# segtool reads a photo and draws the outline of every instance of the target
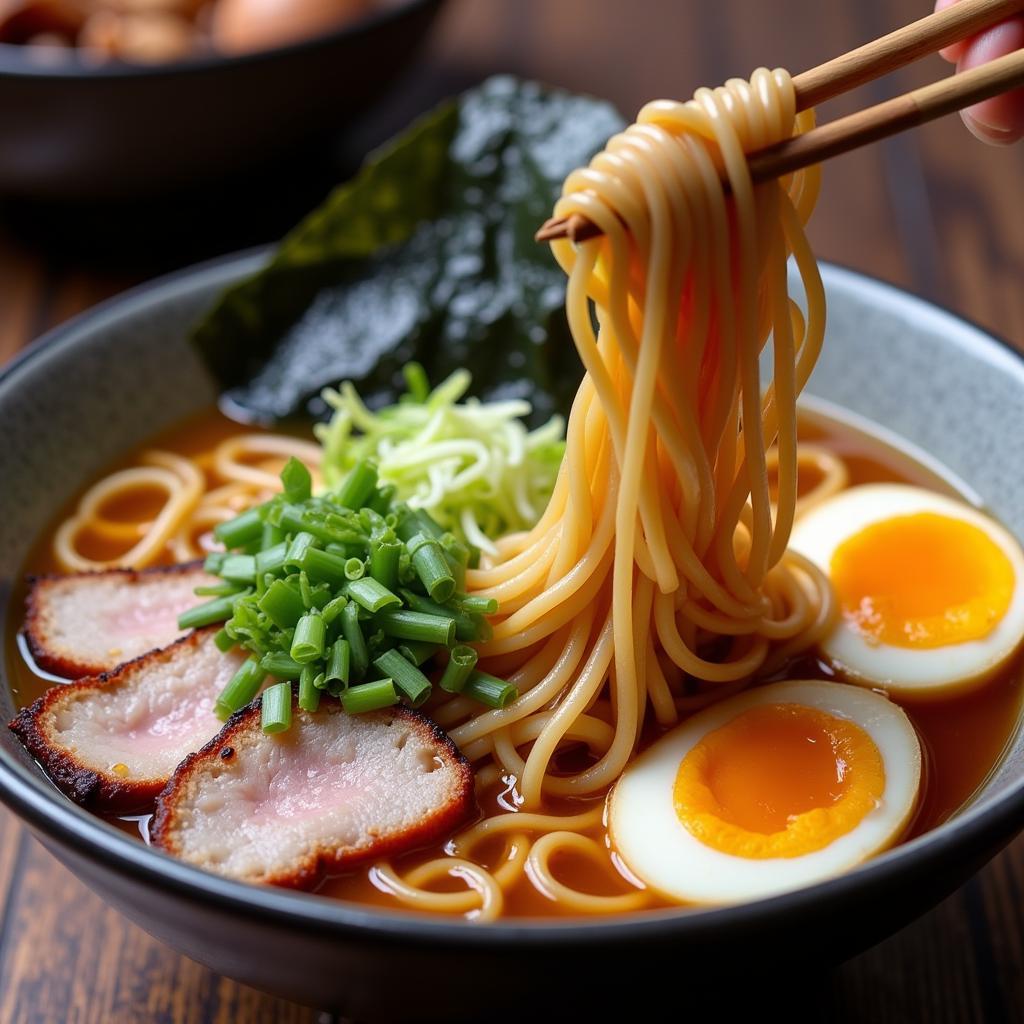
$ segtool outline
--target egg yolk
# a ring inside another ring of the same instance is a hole
[[[821,849],[851,830],[881,801],[886,779],[881,755],[872,739],[855,723],[803,705],[775,704],[753,707],[705,736],[681,760],[673,792],[676,813],[682,825],[701,842],[721,852],[752,859],[799,856]]]
[[[935,648],[984,638],[996,627],[1009,608],[1015,584],[1014,569],[1002,549],[981,528],[959,519],[929,512],[891,518],[870,525],[842,542],[832,555],[830,573],[847,623],[869,641],[907,648]]]

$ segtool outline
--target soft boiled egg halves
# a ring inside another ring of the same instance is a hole
[[[631,871],[650,887],[677,901],[708,904],[738,902],[789,891],[844,872],[898,841],[914,814],[921,777],[921,748],[915,731],[903,710],[879,693],[848,684],[817,681],[790,681],[755,688],[701,711],[653,744],[626,769],[611,793],[608,816],[612,845]]]
[[[840,609],[839,623],[820,645],[836,669],[851,681],[882,687],[901,699],[938,699],[987,680],[1015,653],[1024,637],[1024,554],[1015,538],[989,517],[959,501],[908,485],[878,484],[850,488],[810,510],[795,524],[790,547],[810,559],[830,578]]]

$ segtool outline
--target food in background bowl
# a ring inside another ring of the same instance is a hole
[[[92,62],[117,61],[146,64],[181,60],[204,53],[239,54],[278,47],[342,27],[381,6],[378,0],[8,0],[0,10],[0,41],[44,49],[50,60],[59,58],[62,50],[76,49],[84,60]]]
[[[240,176],[249,184],[240,192],[214,192],[233,199],[225,220],[235,222],[281,156],[292,162],[301,150],[304,179],[320,144],[340,141],[356,117],[363,117],[396,77],[409,71],[444,0],[400,0],[371,6],[365,14],[333,30],[288,45],[237,55],[208,50],[180,60],[140,63],[121,60],[87,61],[76,48],[14,45],[0,41],[0,121],[4,126],[4,144],[0,149],[0,193],[7,197],[103,204],[102,217],[128,220],[136,199],[172,196],[203,203],[213,201],[205,186]],[[179,237],[177,198],[169,209],[154,207],[155,222],[147,222],[147,236]],[[72,219],[53,226],[71,230]]]

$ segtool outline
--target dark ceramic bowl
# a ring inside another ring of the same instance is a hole
[[[58,65],[40,63],[22,46],[0,44],[0,193],[38,199],[107,200],[156,195],[227,176],[276,157],[309,136],[339,129],[405,69],[444,0],[393,0],[390,4],[350,25],[289,46],[235,57],[209,56],[158,66],[89,65],[74,60]]]
[[[365,1020],[555,1019],[595,1012],[603,1021],[617,1004],[635,1010],[657,991],[687,995],[717,983],[734,1004],[757,967],[809,980],[812,966],[839,962],[908,923],[965,881],[1024,825],[1024,740],[1020,737],[973,804],[942,827],[829,882],[769,900],[716,910],[677,910],[580,922],[511,923],[486,926],[366,908],[309,895],[228,882],[147,848],[72,804],[54,789],[10,733],[0,729],[0,796],[61,861],[125,915],[168,944],[223,974],[289,998]],[[253,271],[262,257],[248,254],[167,278],[99,307],[51,333],[0,374],[0,609],[9,630],[18,627],[18,610],[7,607],[27,549],[63,503],[129,446],[215,401],[215,387],[185,340],[188,327],[222,287]],[[887,427],[940,460],[967,483],[1018,536],[1024,535],[1024,474],[1006,469],[1024,467],[1024,360],[991,337],[931,305],[851,272],[829,267],[824,270],[830,305],[829,340],[810,389],[817,397]],[[10,693],[0,680],[0,719],[13,715]]]

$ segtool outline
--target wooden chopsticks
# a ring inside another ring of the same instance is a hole
[[[758,184],[879,140],[1024,84],[1024,49],[961,74],[947,78],[834,121],[749,155],[748,162],[753,182]],[[1024,0],[962,0],[941,12],[935,13],[794,77],[798,110],[806,109],[906,65],[953,42],[963,39],[1024,9]],[[576,215],[568,218],[550,218],[535,234],[537,242],[566,237],[577,242],[598,236],[600,229],[586,218]]]

